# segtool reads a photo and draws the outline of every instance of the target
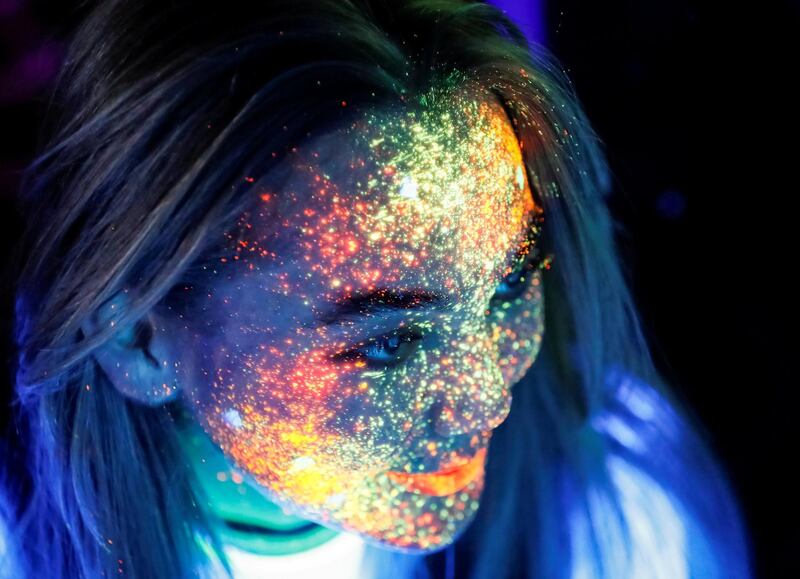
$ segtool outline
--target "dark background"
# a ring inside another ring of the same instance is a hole
[[[798,2],[713,3],[696,0],[608,0],[600,2],[552,0],[537,3],[536,35],[561,59],[606,148],[616,183],[611,209],[628,232],[619,239],[630,278],[659,366],[701,420],[740,498],[754,544],[756,571],[763,578],[800,577],[800,511],[796,497],[799,480],[793,463],[798,457],[798,386],[789,339],[796,322],[797,214],[798,97]],[[75,1],[0,0],[0,250],[4,264],[22,226],[13,206],[19,171],[34,154],[46,92],[63,56],[63,40],[85,10]],[[6,274],[1,287],[0,354],[10,360],[11,281]],[[0,400],[9,400],[10,376],[3,373]],[[7,409],[1,409],[0,427],[7,421]]]

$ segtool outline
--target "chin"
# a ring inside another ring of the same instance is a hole
[[[381,540],[371,536],[364,535],[360,535],[365,542],[373,546],[389,551],[406,554],[419,555],[430,555],[442,550],[452,545],[461,533],[460,532],[446,540],[442,539],[438,544],[427,544],[423,546],[421,543],[409,544],[404,546],[400,546],[390,542]]]
[[[462,522],[454,532],[447,535],[437,535],[435,544],[431,542],[429,537],[425,537],[425,542],[421,538],[417,541],[408,541],[403,545],[398,545],[395,540],[389,539],[383,540],[373,535],[362,534],[356,531],[355,533],[367,543],[373,546],[389,551],[415,555],[430,555],[447,548],[457,541],[470,525],[474,517],[470,518]]]

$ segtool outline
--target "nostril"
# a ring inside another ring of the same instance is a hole
[[[446,364],[440,365],[438,375],[429,384],[437,383],[437,387],[428,389],[431,400],[429,416],[436,435],[448,437],[492,429],[503,423],[509,414],[511,394],[500,365],[499,353],[491,336],[482,332],[473,332],[458,342],[462,347],[451,351]]]

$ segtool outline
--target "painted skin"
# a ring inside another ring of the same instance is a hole
[[[474,87],[432,94],[418,106],[373,109],[300,144],[266,180],[252,184],[254,205],[227,235],[228,249],[208,271],[199,298],[203,311],[182,327],[185,356],[181,361],[186,407],[215,443],[269,499],[294,514],[332,528],[355,533],[386,548],[418,552],[435,551],[453,542],[475,516],[484,484],[484,466],[492,430],[504,421],[511,407],[511,388],[535,361],[544,330],[540,272],[534,266],[542,215],[530,190],[518,142],[507,115],[493,96]],[[451,477],[412,476],[466,463],[472,463]]]

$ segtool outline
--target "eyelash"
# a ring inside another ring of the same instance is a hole
[[[399,366],[410,358],[416,351],[423,336],[421,332],[412,328],[403,327],[383,335],[372,338],[353,348],[333,355],[332,360],[339,362],[363,362],[369,369],[384,369]],[[543,261],[540,249],[536,246],[521,264],[505,277],[501,284],[508,284],[508,280],[518,277],[521,285],[507,291],[504,295],[498,295],[497,290],[492,298],[493,303],[512,301],[523,294],[530,284],[530,280],[534,273],[543,266]],[[374,354],[379,348],[387,346],[399,350],[405,346],[405,351],[400,358],[376,360]],[[393,345],[388,346],[391,340]]]
[[[541,268],[543,264],[542,253],[538,247],[534,247],[531,252],[520,265],[507,275],[501,283],[492,298],[492,303],[505,302],[509,302],[523,295],[526,290],[530,285],[530,281],[536,271]],[[507,289],[504,293],[500,288],[504,285],[508,286],[509,280],[518,278],[519,286]]]
[[[398,366],[410,358],[416,351],[423,336],[421,332],[412,328],[403,327],[386,334],[365,341],[361,345],[346,351],[338,353],[332,356],[333,360],[343,362],[364,362],[367,367],[374,369],[383,369]],[[401,358],[376,360],[377,349],[382,347],[386,349],[388,347],[398,351],[405,348]]]

